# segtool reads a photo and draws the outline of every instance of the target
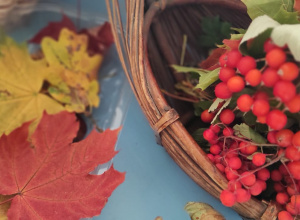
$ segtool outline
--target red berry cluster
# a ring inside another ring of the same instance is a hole
[[[296,90],[296,86],[294,82],[298,77],[299,73],[299,69],[297,64],[293,60],[289,60],[287,54],[289,52],[287,48],[281,48],[275,45],[269,40],[264,43],[264,47],[266,54],[264,59],[260,59],[259,61],[264,63],[261,68],[257,68],[257,61],[252,56],[244,56],[237,50],[231,50],[222,55],[219,59],[220,66],[219,79],[222,81],[215,86],[215,96],[222,99],[228,99],[235,93],[242,92],[245,87],[255,87],[257,93],[253,95],[245,94],[241,95],[237,100],[237,106],[240,111],[245,112],[251,111],[257,117],[257,121],[261,123],[266,124],[272,129],[277,130],[281,130],[287,124],[287,117],[284,111],[288,111],[292,113],[296,113],[300,111],[300,94],[297,94]],[[270,100],[275,100],[279,103],[275,108],[270,105]],[[264,90],[269,90],[272,94],[264,92]]]
[[[284,211],[281,211],[278,216],[278,220],[289,219],[293,219],[293,216],[300,215],[300,131],[294,134],[290,129],[283,129],[279,131],[270,131],[267,136],[267,140],[271,143],[263,145],[254,143],[235,136],[232,128],[227,127],[223,125],[212,125],[204,131],[203,136],[210,144],[210,152],[207,156],[227,179],[229,181],[227,189],[222,191],[220,195],[221,202],[226,206],[232,206],[237,202],[247,202],[253,196],[260,195],[267,187],[266,181],[270,178],[274,183],[274,190],[276,193],[276,201],[282,206]],[[277,149],[277,154],[269,154],[263,153],[263,149],[271,146]],[[279,161],[283,162],[278,169],[274,169],[270,172],[268,167]]]
[[[250,56],[244,56],[237,50],[229,50],[219,58],[220,69],[219,76],[220,81],[215,88],[215,97],[223,99],[233,98],[236,102],[229,105],[235,104],[232,110],[227,107],[222,109],[222,102],[214,112],[204,110],[201,115],[202,122],[211,123],[217,112],[219,112],[218,118],[220,122],[211,126],[203,132],[203,136],[210,144],[208,157],[228,180],[228,187],[220,193],[220,200],[226,206],[232,206],[237,202],[246,202],[253,196],[260,195],[267,187],[266,181],[270,179],[274,184],[273,188],[277,203],[281,205],[283,209],[278,215],[279,220],[289,220],[300,214],[300,131],[292,128],[287,129],[288,114],[300,113],[300,94],[297,94],[296,84],[299,83],[299,68],[297,63],[291,58],[288,48],[275,46],[269,39],[264,44],[265,57],[258,60]],[[252,113],[256,118],[257,122],[268,125],[269,130],[264,131],[268,141],[268,144],[258,144],[248,139],[242,138],[235,135],[232,126],[239,111],[243,113]]]

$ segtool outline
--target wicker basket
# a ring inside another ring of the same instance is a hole
[[[147,0],[126,0],[127,14],[127,27],[123,29],[119,8],[117,0],[106,0],[111,21],[114,27],[114,35],[118,51],[126,74],[137,99],[149,122],[164,147],[169,154],[184,171],[200,186],[212,195],[218,198],[221,191],[227,187],[227,180],[210,161],[203,150],[193,139],[188,131],[193,123],[197,121],[194,117],[192,106],[185,102],[162,95],[161,88],[172,93],[176,82],[181,80],[184,76],[173,73],[170,67],[171,64],[179,64],[184,34],[188,36],[187,52],[185,56],[184,65],[195,65],[207,56],[206,52],[198,45],[195,37],[201,34],[200,22],[202,17],[214,15],[219,15],[221,19],[230,22],[233,26],[246,28],[251,21],[246,12],[245,6],[238,0],[163,0],[159,1]],[[271,202],[262,201],[252,198],[249,202],[236,204],[233,208],[243,217],[251,219],[275,219],[278,212],[277,206]]]

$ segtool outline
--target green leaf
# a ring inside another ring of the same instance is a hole
[[[287,45],[294,57],[296,61],[300,61],[300,42],[299,38],[300,34],[300,24],[295,24],[297,25],[284,25],[278,26],[275,28],[273,30],[271,34],[271,38],[276,45],[281,46]]]
[[[191,218],[191,220],[201,220],[208,219],[221,220],[225,220],[225,218],[211,206],[208,204],[200,202],[188,202],[185,206],[184,208]]]
[[[211,71],[205,71],[199,72],[200,77],[199,78],[199,82],[195,87],[195,88],[199,88],[203,90],[204,90],[219,79],[219,74],[220,68],[217,68]]]
[[[254,49],[252,46],[252,51],[258,51],[255,53],[261,53],[263,50],[263,46],[264,40],[268,38],[270,35],[273,28],[279,26],[280,24],[266,15],[258,17],[257,18],[253,20],[245,34],[241,41],[240,46],[240,51],[245,54],[250,54],[251,52],[249,48],[247,46],[247,41],[254,39],[256,39],[256,42],[252,42],[252,45],[254,45]]]
[[[299,23],[297,15],[297,14],[298,13],[293,11],[293,7],[294,1],[292,0],[242,0],[242,1],[247,7],[247,9],[248,13],[252,20],[253,20],[258,17],[264,15],[266,15],[272,18],[282,24],[294,24]]]
[[[206,71],[200,68],[191,67],[187,67],[178,65],[171,65],[171,66],[176,72],[185,73],[192,73],[190,72],[199,73],[197,74],[201,75],[201,73],[206,72]]]
[[[262,50],[264,41],[266,39],[270,36],[273,41],[276,45],[281,46],[287,45],[290,50],[296,61],[300,61],[300,43],[299,39],[300,33],[300,24],[289,24],[281,25],[277,22],[269,17],[265,15],[256,18],[250,25],[242,40],[240,44],[240,49],[243,53],[247,54],[251,54],[251,51],[257,51]],[[247,41],[251,39],[255,39],[252,43],[250,48],[247,47]]]
[[[221,21],[219,16],[214,16],[216,17],[206,17],[202,18],[201,25],[203,33],[200,37],[200,45],[204,47],[215,47],[217,43],[218,44],[221,44],[223,39],[225,38],[229,38],[231,31],[231,24],[227,22]]]
[[[192,133],[192,136],[195,141],[200,145],[202,149],[208,152],[209,151],[209,147],[205,148],[205,145],[206,147],[208,143],[203,137],[203,132],[208,128],[200,128],[198,129]]]
[[[267,140],[258,133],[256,132],[246,124],[244,123],[238,125],[238,124],[233,127],[235,135],[239,137],[246,138],[253,141],[254,142],[259,144],[263,144],[267,143]]]
[[[210,71],[204,69],[192,67],[188,67],[176,65],[171,65],[171,66],[176,72],[189,73],[196,73],[200,76],[199,79],[199,83],[195,86],[195,90],[197,88],[204,90],[213,83],[218,80],[218,76],[220,68]]]
[[[212,105],[212,101],[201,101],[197,103],[194,103],[194,111],[196,116],[200,116],[203,111],[207,109],[210,109],[208,108]]]

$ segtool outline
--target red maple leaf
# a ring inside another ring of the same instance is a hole
[[[108,162],[117,153],[114,148],[119,130],[107,130],[102,133],[93,131],[83,140],[74,144],[72,141],[76,135],[79,125],[74,114],[63,112],[56,115],[44,115],[38,127],[31,138],[31,142],[27,141],[29,122],[17,129],[7,136],[3,135],[0,139],[0,195],[12,195],[12,198],[0,203],[0,207],[6,203],[12,202],[6,216],[10,219],[28,219],[32,220],[39,219],[78,219],[84,217],[90,217],[99,215],[108,198],[116,187],[124,181],[125,174],[117,171],[111,167],[101,175],[93,175],[89,174],[98,164],[102,164]]]

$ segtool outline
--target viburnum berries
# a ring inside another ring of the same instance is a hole
[[[215,95],[218,99],[213,108],[214,112],[210,113],[206,110],[202,111],[201,120],[209,124],[214,119],[212,125],[203,132],[203,137],[209,144],[209,158],[228,181],[228,187],[220,193],[220,200],[226,206],[232,206],[237,202],[246,202],[253,196],[258,196],[269,187],[273,187],[274,200],[283,207],[283,211],[279,212],[278,219],[291,219],[295,216],[300,214],[300,133],[299,129],[300,93],[299,64],[292,57],[288,48],[275,45],[269,38],[264,44],[265,57],[257,59],[248,55],[244,56],[237,49],[229,50],[219,57],[220,70],[218,75],[219,79],[214,89]],[[246,127],[240,128],[245,123]],[[269,181],[273,184],[268,185]]]

